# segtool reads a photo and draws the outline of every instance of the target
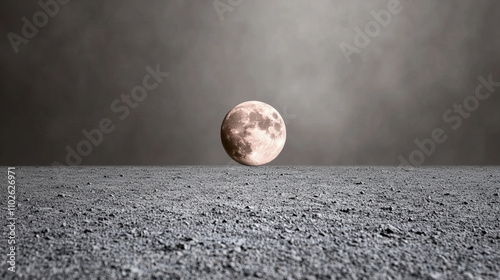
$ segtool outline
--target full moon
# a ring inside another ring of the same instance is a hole
[[[221,138],[224,149],[232,159],[241,164],[248,165],[261,165],[269,163],[279,155],[285,144],[286,138],[286,129],[285,124],[280,114],[271,106],[265,103],[258,101],[247,101],[236,106],[228,112],[223,121],[221,128]]]

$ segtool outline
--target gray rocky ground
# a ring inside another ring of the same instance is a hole
[[[6,270],[7,231],[3,230],[0,279],[243,279],[500,279],[500,167],[436,167],[414,168],[376,167],[310,167],[179,166],[175,167],[17,167],[17,244],[16,275]],[[6,206],[5,187],[2,191],[2,205]]]

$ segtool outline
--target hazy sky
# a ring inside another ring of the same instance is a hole
[[[500,2],[493,0],[378,0],[374,1],[332,0],[305,1],[301,0],[133,1],[40,1],[48,4],[43,7],[36,1],[6,1],[0,3],[0,70],[0,91],[2,95],[0,165],[49,165],[54,163],[91,165],[232,164],[220,142],[220,125],[226,113],[237,104],[250,100],[263,101],[275,107],[286,121],[288,138],[285,147],[273,164],[363,165],[368,164],[398,165],[402,158],[412,164],[500,164]],[[94,139],[88,142],[84,130]]]

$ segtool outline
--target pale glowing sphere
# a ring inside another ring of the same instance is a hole
[[[286,129],[285,124],[280,114],[271,106],[265,103],[257,101],[247,101],[236,106],[225,116],[221,128],[221,138],[224,149],[231,158],[239,163],[246,165],[262,165],[270,162],[278,156],[284,147],[286,139]]]

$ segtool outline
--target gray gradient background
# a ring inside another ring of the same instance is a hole
[[[493,74],[494,80],[500,81],[500,2],[494,0],[402,1],[403,9],[359,55],[352,55],[352,63],[347,63],[338,45],[342,42],[353,43],[354,27],[363,27],[372,17],[369,11],[386,9],[388,0],[359,1],[246,0],[220,20],[211,1],[71,1],[15,55],[7,37],[8,32],[20,33],[23,15],[29,18],[40,9],[36,1],[9,1],[0,3],[0,49],[1,135],[0,164],[50,165],[55,161],[64,163],[66,145],[73,147],[83,138],[81,130],[96,128],[103,117],[112,119],[116,127],[90,155],[84,158],[82,164],[129,165],[174,164],[228,164],[230,160],[221,145],[219,131],[222,119],[233,106],[248,100],[260,100],[274,106],[286,120],[288,138],[284,150],[272,164],[373,164],[396,165],[400,154],[405,157],[416,148],[413,140],[429,137],[432,130],[440,126],[449,137],[423,164],[500,164],[500,90],[490,96],[456,132],[442,119],[443,112],[473,93],[479,76]],[[110,109],[110,103],[142,82],[146,66],[158,64],[171,75],[122,121]]]

